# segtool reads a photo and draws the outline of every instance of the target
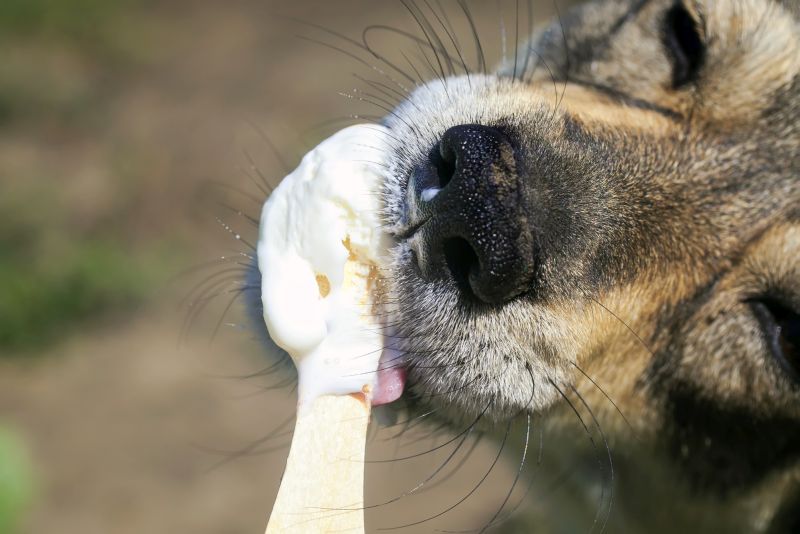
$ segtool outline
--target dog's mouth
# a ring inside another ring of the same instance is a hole
[[[436,306],[478,308],[487,313],[498,310],[527,291],[532,277],[532,236],[524,221],[520,174],[516,168],[516,149],[507,133],[497,128],[472,124],[451,127],[443,133],[433,150],[409,171],[409,180],[402,195],[400,221],[391,234],[409,252],[411,261],[404,265],[412,270],[416,283],[450,292],[456,298],[447,303],[437,300]],[[388,404],[400,398],[407,385],[408,370],[415,358],[405,359],[405,354],[395,349],[402,340],[388,331],[372,398],[374,405]],[[433,354],[426,347],[423,351],[427,359]],[[449,316],[457,314],[454,307]]]

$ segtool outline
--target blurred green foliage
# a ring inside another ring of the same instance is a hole
[[[164,278],[171,261],[169,248],[153,242],[131,244],[135,235],[126,230],[125,212],[112,221],[90,215],[94,222],[87,227],[79,206],[63,206],[58,185],[63,178],[55,162],[40,165],[22,164],[10,175],[0,170],[0,276],[0,355],[26,353],[43,347],[89,322],[140,304]],[[26,132],[28,146],[45,147],[48,141],[37,137],[43,123],[68,138],[72,132],[92,131],[98,118],[106,117],[106,104],[140,58],[148,56],[148,37],[155,26],[147,22],[147,0],[0,0],[0,136],[11,140]],[[113,193],[104,208],[115,214],[125,210],[118,198],[136,199],[137,176],[118,168],[117,147],[110,147],[98,161],[106,173]]]
[[[111,312],[127,309],[145,300],[153,291],[153,287],[162,283],[167,260],[159,257],[152,251],[136,251],[127,249],[124,244],[106,240],[85,239],[71,243],[66,249],[54,255],[33,259],[25,255],[0,257],[0,348],[16,352],[42,347],[90,319],[103,317]]]
[[[153,33],[158,31],[157,24],[148,19],[148,0],[0,0],[0,127],[19,117],[69,118],[98,106],[104,92],[113,88],[114,73],[123,72],[133,65],[148,63],[158,49],[152,45]]]
[[[81,78],[77,72],[62,72],[70,69],[71,65],[58,65],[59,59],[64,63],[63,58],[55,58],[35,48],[27,48],[23,50],[11,50],[0,45],[0,127],[10,125],[14,119],[45,119],[50,120],[77,116],[82,110],[90,110],[93,97],[97,98],[85,78]]]
[[[22,515],[33,496],[34,487],[32,470],[26,450],[20,439],[14,433],[0,426],[0,533],[8,534],[14,532]]]
[[[3,0],[0,4],[0,30],[4,35],[41,34],[90,41],[107,36],[109,23],[113,18],[119,15],[121,10],[130,5],[134,0]]]
[[[93,320],[98,320],[116,312],[120,313],[141,303],[156,292],[154,288],[163,285],[168,273],[178,261],[173,248],[164,241],[136,243],[130,233],[124,230],[125,221],[98,221],[89,227],[81,229],[59,203],[57,191],[28,186],[20,188],[0,190],[0,354],[18,354],[41,348]]]
[[[85,227],[73,220],[69,210],[57,202],[57,193],[29,186],[21,189],[0,188],[0,356],[23,353],[42,348],[92,321],[102,320],[138,306],[153,296],[182,262],[180,247],[170,240],[170,235],[140,239],[135,236],[136,232],[126,229],[125,206],[112,201],[115,211]]]

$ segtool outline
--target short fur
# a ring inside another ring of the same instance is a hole
[[[517,522],[519,532],[574,532],[604,529],[611,532],[799,532],[800,523],[800,371],[775,357],[753,303],[778,300],[797,314],[800,305],[800,8],[795,0],[595,0],[579,7],[533,38],[528,48],[496,72],[441,77],[420,87],[385,117],[392,149],[384,198],[386,228],[398,238],[387,274],[387,304],[395,333],[390,344],[402,353],[409,380],[405,396],[413,407],[460,429],[473,424],[490,431],[520,420],[547,421],[543,470],[557,474],[565,489],[541,503],[535,500]],[[465,292],[455,276],[422,276],[419,259],[425,231],[410,178],[427,164],[448,128],[478,124],[502,131],[514,148],[514,161],[505,165],[519,176],[517,222],[533,234],[530,285],[523,294],[502,305],[487,305]],[[703,52],[688,64],[676,55],[665,29],[676,11],[698,34]],[[425,31],[444,62],[457,63],[461,58],[448,57],[430,25]],[[259,285],[256,271],[249,287]]]
[[[703,531],[789,531],[800,522],[796,510],[800,456],[800,384],[775,361],[750,303],[754,299],[779,297],[800,310],[800,14],[795,2],[772,0],[686,0],[682,4],[698,28],[706,50],[693,78],[682,85],[675,80],[675,61],[664,41],[664,22],[677,0],[591,1],[532,39],[531,53],[493,74],[473,74],[432,81],[417,90],[385,119],[394,140],[386,199],[387,228],[401,238],[392,258],[389,297],[397,330],[395,345],[405,353],[410,397],[416,406],[462,427],[481,416],[486,427],[503,426],[521,413],[547,414],[551,426],[567,428],[580,412],[588,426],[601,428],[618,452],[616,505],[608,524],[611,532]],[[448,128],[475,123],[503,129],[517,147],[526,219],[536,237],[535,277],[527,293],[502,306],[490,306],[466,297],[452,278],[423,279],[414,258],[414,213],[409,207],[408,179],[425,160]],[[639,501],[642,487],[654,499],[649,505]],[[570,519],[549,530],[570,532]],[[541,508],[538,519],[555,513]]]

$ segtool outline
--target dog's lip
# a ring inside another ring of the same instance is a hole
[[[401,240],[409,239],[429,221],[433,218],[436,212],[435,207],[442,192],[442,188],[428,188],[419,193],[416,192],[416,177],[412,174],[406,184],[401,206],[400,218],[395,227],[393,234],[396,239]]]
[[[399,240],[407,240],[411,238],[433,217],[429,216],[419,220],[415,222],[411,222],[407,224],[402,228],[397,229],[394,233],[394,237]]]

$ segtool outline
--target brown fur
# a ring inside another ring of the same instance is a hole
[[[490,433],[524,421],[545,426],[542,463],[535,477],[561,479],[543,504],[534,500],[516,523],[518,531],[565,533],[605,529],[611,532],[797,532],[800,528],[800,384],[797,355],[787,364],[772,349],[761,309],[778,301],[796,317],[800,307],[800,8],[795,0],[594,0],[565,15],[532,39],[529,47],[493,74],[467,69],[465,38],[453,39],[443,21],[423,23],[424,8],[414,12],[426,38],[411,42],[425,55],[434,79],[418,86],[382,120],[391,130],[384,221],[397,240],[387,275],[387,306],[396,335],[391,341],[408,372],[406,398],[410,405],[462,430],[468,423]],[[434,239],[442,214],[424,212],[416,180],[442,172],[434,160],[447,131],[464,124],[492,128],[511,140],[488,173],[500,191],[513,191],[513,210],[487,193],[470,206],[490,206],[476,213],[481,237],[501,234],[495,216],[532,235],[536,246],[522,267],[531,285],[503,305],[476,298],[459,281]],[[422,82],[374,53],[384,95],[405,91],[406,82]],[[688,24],[682,44],[699,53],[682,55],[672,39],[676,24]]]
[[[387,192],[387,224],[403,238],[394,256],[391,294],[410,374],[410,396],[458,425],[483,411],[497,425],[526,410],[549,415],[553,427],[574,426],[575,418],[565,399],[582,413],[598,440],[600,426],[622,453],[621,507],[630,517],[609,524],[645,532],[681,524],[698,531],[767,530],[774,516],[791,525],[778,510],[794,491],[800,459],[800,387],[774,362],[748,301],[778,294],[800,307],[800,180],[800,26],[796,4],[771,0],[686,0],[683,6],[691,16],[705,47],[702,63],[690,82],[675,86],[672,60],[663,40],[665,14],[677,4],[671,0],[591,2],[532,40],[535,58],[525,72],[520,58],[489,77],[476,74],[432,82],[416,91],[385,120],[397,138]],[[446,129],[466,122],[502,127],[518,140],[531,181],[526,193],[539,200],[530,211],[544,252],[537,259],[536,285],[529,295],[499,308],[466,303],[448,280],[422,280],[414,266],[414,212],[409,210],[408,180]],[[643,487],[656,498],[668,499],[674,522],[665,526],[663,516],[642,504],[631,509],[622,499],[635,502]],[[638,468],[661,474],[639,485],[629,481]],[[549,226],[553,212],[567,221]]]

